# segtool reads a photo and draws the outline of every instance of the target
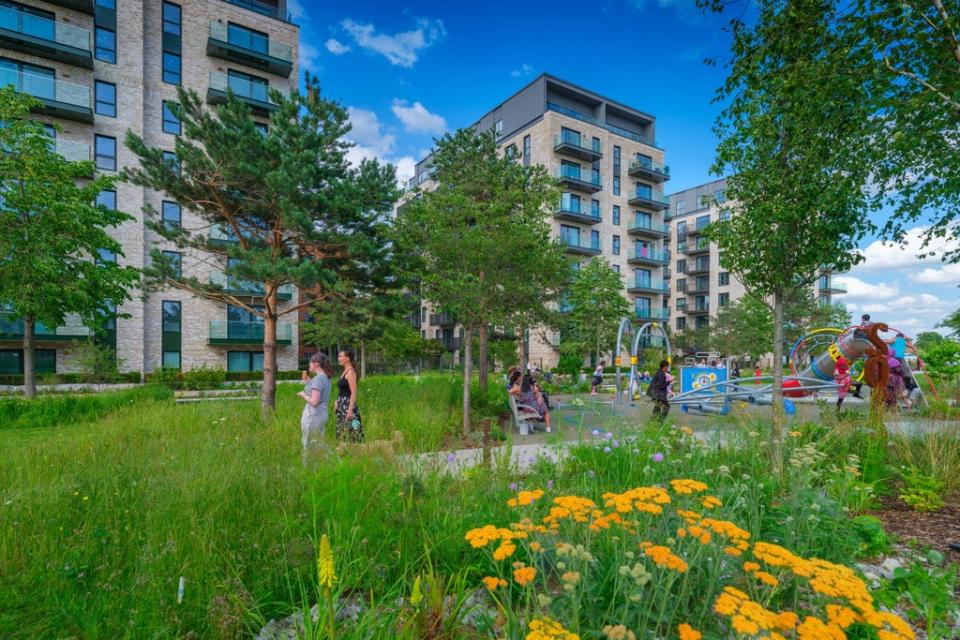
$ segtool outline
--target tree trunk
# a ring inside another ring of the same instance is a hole
[[[26,398],[36,398],[36,383],[34,359],[35,325],[35,317],[31,316],[26,316],[23,320],[24,331],[23,338],[23,358],[24,380],[24,394]]]
[[[463,435],[468,436],[471,430],[471,395],[472,373],[472,327],[465,327],[464,340],[464,370],[463,393]]]
[[[365,341],[361,339],[360,344],[360,378],[366,378],[366,352]]]
[[[276,349],[277,317],[274,310],[276,301],[274,292],[272,299],[267,301],[267,312],[264,318],[264,337],[263,348],[264,352],[263,373],[263,383],[261,391],[261,418],[264,423],[270,422],[274,414],[275,404],[277,368]]]
[[[520,369],[522,372],[526,372],[527,360],[527,346],[524,338],[526,333],[524,327],[520,326],[517,333],[519,354]]]
[[[783,317],[784,313],[783,294],[778,292],[774,294],[773,320],[774,328],[773,361],[773,385],[772,392],[773,418],[770,445],[772,471],[775,478],[782,479],[783,473],[783,451],[785,412],[783,397]]]
[[[479,379],[479,388],[481,392],[485,394],[488,389],[488,380],[489,372],[488,353],[489,327],[486,322],[481,322],[479,329],[478,341],[479,353],[478,373]]]

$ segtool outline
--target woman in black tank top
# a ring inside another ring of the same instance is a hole
[[[338,362],[343,368],[343,372],[337,382],[338,390],[338,397],[335,405],[336,423],[336,434],[338,441],[364,442],[364,432],[359,408],[357,404],[357,381],[358,377],[354,363],[354,353],[349,348],[339,351]]]

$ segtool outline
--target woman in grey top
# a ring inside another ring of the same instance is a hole
[[[315,375],[311,378],[305,371],[301,377],[305,385],[303,391],[298,394],[306,403],[301,416],[301,430],[304,464],[308,463],[310,455],[323,447],[325,425],[328,419],[328,409],[327,405],[331,388],[330,380],[332,373],[328,358],[323,353],[316,353],[311,356],[309,363],[309,371]]]

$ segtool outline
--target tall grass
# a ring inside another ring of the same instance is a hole
[[[170,399],[173,393],[167,388],[155,384],[120,391],[80,395],[70,394],[50,396],[42,396],[35,400],[13,397],[0,400],[0,429],[9,428],[32,428],[68,424],[96,419],[122,407],[144,401]]]

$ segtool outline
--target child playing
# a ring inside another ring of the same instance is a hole
[[[674,392],[672,388],[672,384],[674,379],[670,373],[666,373],[665,375],[667,386],[667,398],[668,400],[672,398],[674,394]]]

